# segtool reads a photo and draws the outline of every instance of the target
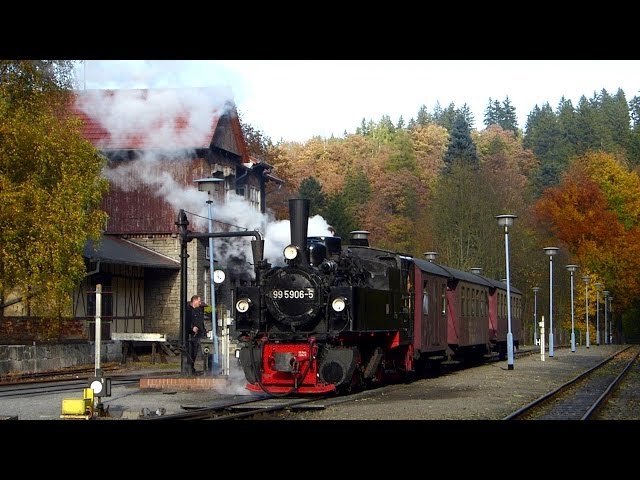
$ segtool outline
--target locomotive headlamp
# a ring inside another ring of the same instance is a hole
[[[251,300],[247,298],[241,298],[243,299],[239,299],[236,303],[236,309],[239,313],[243,313],[247,312],[250,306]]]
[[[346,305],[346,299],[342,297],[337,297],[339,298],[335,298],[332,302],[332,307],[335,312],[341,312],[345,309]]]
[[[298,250],[296,246],[294,245],[288,245],[284,250],[284,257],[288,260],[292,260],[296,258],[298,254]]]

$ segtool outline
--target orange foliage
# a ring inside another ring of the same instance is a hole
[[[623,233],[623,229],[614,212],[609,211],[605,197],[597,184],[583,175],[579,177],[566,178],[560,186],[547,189],[542,197],[535,205],[533,210],[538,221],[545,225],[552,234],[569,247],[570,252],[577,253],[590,245],[608,243],[610,235],[618,236]]]
[[[640,293],[640,281],[636,273],[640,268],[640,225],[637,220],[638,202],[640,195],[640,185],[635,174],[628,171],[609,154],[589,153],[584,156],[574,160],[559,186],[547,189],[533,209],[536,220],[540,229],[557,238],[565,245],[571,256],[586,271],[596,272],[608,290],[616,292],[616,303],[622,306],[629,305]]]

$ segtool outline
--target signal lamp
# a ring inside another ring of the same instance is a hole
[[[111,379],[100,376],[94,376],[89,379],[89,386],[93,391],[95,397],[111,396]]]

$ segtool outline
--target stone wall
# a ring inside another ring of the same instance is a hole
[[[73,367],[95,365],[95,342],[80,343],[39,344],[35,342],[30,345],[0,345],[0,377],[15,376],[23,374],[54,372]],[[101,363],[122,361],[122,347],[120,341],[106,341],[101,343],[101,352],[100,359]]]
[[[159,270],[147,268],[145,275],[145,316],[144,331],[152,333],[165,333],[169,340],[180,340],[180,301],[181,275],[179,270]],[[201,242],[197,240],[193,240],[187,244],[187,253],[189,257],[187,264],[187,300],[195,293],[203,294],[205,280],[196,274],[203,271],[205,250]],[[132,236],[129,240],[175,260],[180,261],[180,239],[167,236],[156,235],[151,238],[143,236]]]

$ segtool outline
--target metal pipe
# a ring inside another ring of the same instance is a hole
[[[195,238],[225,238],[247,236],[253,236],[258,242],[263,240],[261,234],[257,231],[229,232],[207,233],[190,232],[188,229],[189,222],[184,209],[180,209],[177,220],[174,225],[178,226],[181,245],[181,272],[180,295],[180,327],[181,337],[180,341],[181,345],[181,375],[190,375],[190,365],[187,358],[186,342],[188,337],[186,321],[187,287],[187,260],[189,256],[187,252],[187,243]],[[262,263],[262,259],[254,259],[254,263],[257,269]]]

